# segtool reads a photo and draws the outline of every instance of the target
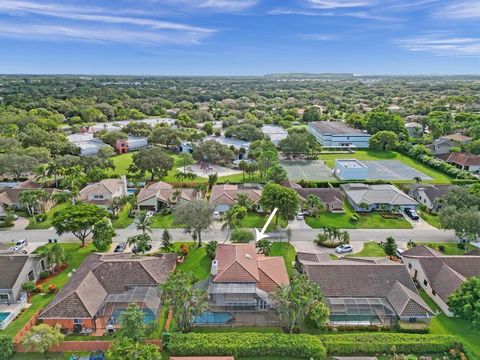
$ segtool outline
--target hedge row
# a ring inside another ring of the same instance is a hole
[[[398,353],[414,354],[439,353],[447,352],[451,349],[461,347],[461,343],[456,336],[448,335],[410,334],[401,334],[374,333],[370,334],[349,334],[327,335],[319,335],[320,339],[326,348],[329,355],[346,355],[367,354],[390,353],[394,345]]]
[[[326,358],[326,351],[319,338],[316,336],[304,334],[296,335],[292,335],[273,333],[191,333],[185,334],[175,333],[170,336],[168,340],[168,350],[171,355],[180,356],[209,356],[232,355],[236,358],[239,357],[252,357],[275,356],[322,360]]]

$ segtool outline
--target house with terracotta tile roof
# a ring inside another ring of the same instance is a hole
[[[114,198],[128,195],[127,194],[127,185],[125,176],[123,176],[119,179],[104,179],[98,182],[90,184],[86,186],[80,191],[78,196],[79,200],[88,203],[96,205],[100,207],[107,208],[111,205]]]
[[[216,206],[216,210],[222,213],[225,212],[232,207],[237,203],[237,196],[242,193],[247,195],[257,209],[259,209],[259,201],[262,195],[262,189],[259,187],[246,187],[243,185],[225,184],[220,185],[214,185],[212,188],[210,197],[209,202]]]
[[[39,319],[51,326],[58,324],[64,329],[71,331],[84,328],[99,331],[114,330],[118,325],[118,319],[121,313],[132,303],[137,303],[144,313],[146,323],[153,321],[157,318],[161,310],[161,301],[158,291],[158,285],[165,282],[169,274],[175,269],[176,255],[168,253],[155,256],[137,256],[130,254],[99,254],[95,253],[89,255],[79,268],[71,276],[69,281],[48,305],[41,312]]]
[[[289,278],[283,257],[279,256],[266,256],[258,254],[254,242],[245,244],[217,244],[216,257],[212,262],[211,271],[211,277],[208,288],[210,298],[211,308],[215,310],[219,309],[268,310],[272,304],[271,294],[281,286],[289,284]]]
[[[466,255],[444,256],[439,252],[426,246],[420,245],[408,250],[402,253],[402,259],[410,275],[416,283],[418,283],[447,316],[452,316],[447,304],[449,296],[463,284],[469,277],[480,276],[480,255],[474,253]]]
[[[158,211],[165,208],[170,208],[171,204],[176,204],[184,202],[190,202],[199,198],[198,192],[191,188],[174,188],[171,184],[161,181],[150,184],[141,189],[137,196],[137,206],[139,211],[144,210]]]
[[[475,154],[459,152],[451,152],[449,153],[437,155],[438,158],[463,170],[468,171],[472,173],[480,173],[480,156]]]
[[[457,133],[450,134],[442,136],[439,139],[445,140],[452,141],[459,144],[467,144],[471,142],[472,141],[472,137],[467,136],[457,132]]]
[[[54,188],[44,188],[39,184],[31,180],[28,180],[18,184],[11,188],[0,189],[0,215],[6,212],[10,209],[17,210],[21,209],[23,205],[19,202],[20,195],[23,191],[28,190],[42,190],[48,193],[50,196],[61,191]],[[45,201],[41,201],[38,205],[37,211],[45,212],[55,205],[55,202],[50,198]]]

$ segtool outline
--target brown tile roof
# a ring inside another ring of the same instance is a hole
[[[10,206],[13,205],[19,204],[19,197],[21,192],[27,190],[42,190],[46,192],[51,195],[55,193],[60,191],[54,188],[40,188],[42,189],[34,188],[13,188],[11,189],[7,189],[0,193],[0,203],[5,204]]]
[[[450,294],[457,290],[466,279],[466,278],[461,275],[445,264],[442,264],[440,269],[432,281],[431,286],[442,300],[447,301]]]
[[[423,314],[424,317],[429,317],[434,316],[434,313],[417,292],[413,292],[413,291],[406,287],[401,283],[397,281],[392,287],[386,296],[387,299],[390,303],[399,317],[403,318],[406,317],[419,317]]]
[[[321,199],[323,203],[329,205],[338,202],[343,203],[344,199],[344,195],[340,188],[299,188],[301,189],[296,188],[295,190],[300,196],[304,201],[310,195],[314,195]]]
[[[180,198],[187,201],[192,201],[195,197],[196,190],[189,188],[184,189],[174,189],[172,185],[161,181],[152,184],[145,188],[141,189],[137,196],[137,202],[140,203],[148,199],[155,197],[160,201],[165,202],[172,200],[177,190],[181,191],[180,192]]]
[[[15,186],[14,189],[38,189],[42,188],[42,185],[32,180],[27,180]]]
[[[463,135],[464,134],[459,133],[455,133],[453,134],[445,135],[439,138],[453,141],[458,142],[469,142],[473,139],[471,137]]]
[[[407,257],[426,256],[443,256],[440,252],[429,247],[424,245],[417,245],[407,250],[402,253],[402,257]]]
[[[142,286],[156,286],[165,281],[169,273],[174,270],[176,261],[176,254],[165,254],[161,256],[137,257],[130,254],[90,254],[76,272],[72,276],[66,285],[43,311],[40,318],[92,318],[98,311],[108,294],[123,294],[129,287]]]
[[[465,255],[472,256],[480,256],[480,248],[476,248],[466,253],[465,254]]]
[[[285,262],[283,257],[279,256],[258,256],[258,267],[260,274],[260,282],[258,283],[258,287],[263,290],[269,292],[275,291],[277,287],[289,284],[289,277],[285,266]],[[268,279],[263,278],[262,274],[266,276]]]
[[[308,278],[318,284],[326,297],[385,297],[392,287],[397,281],[401,283],[413,292],[417,291],[415,286],[406,268],[403,264],[378,264],[345,262],[336,260],[327,263],[313,264],[307,264],[305,268]]]
[[[302,264],[313,263],[318,263],[328,261],[330,260],[329,254],[326,252],[311,253],[309,252],[297,252],[296,257],[298,262]]]
[[[122,188],[123,184],[121,179],[104,179],[99,182],[90,184],[89,184],[82,189],[79,194],[79,199],[86,199],[90,193],[101,195],[107,195],[116,193],[120,189]]]
[[[438,157],[445,161],[449,163],[452,163],[463,166],[476,166],[480,165],[480,156],[468,153],[454,152],[453,152],[445,154],[441,154],[436,157]]]
[[[237,194],[242,193],[246,193],[252,202],[253,201],[255,203],[260,200],[262,193],[262,189],[239,189],[237,185],[224,184],[226,185],[213,185],[211,193],[209,202],[216,204],[230,205],[232,206],[236,204],[236,199]]]

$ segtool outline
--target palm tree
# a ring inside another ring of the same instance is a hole
[[[42,164],[35,168],[34,172],[37,180],[45,180],[48,176],[47,166],[46,164]]]
[[[58,267],[64,264],[69,259],[69,255],[61,244],[55,243],[54,245],[41,247],[38,251],[39,256],[44,258],[48,264],[56,265],[54,267]]]
[[[54,177],[55,187],[58,188],[58,176],[65,170],[55,161],[51,161],[51,162],[47,164],[47,174],[48,176],[52,176]]]
[[[148,232],[152,232],[150,225],[151,223],[151,216],[148,216],[146,211],[144,210],[138,214],[137,219],[137,224],[136,228],[137,230],[141,230],[143,235],[145,235],[147,231]]]
[[[266,239],[262,239],[257,242],[256,247],[260,249],[260,252],[267,256],[268,256],[271,250],[272,244],[272,242]]]
[[[78,191],[70,191],[66,190],[64,191],[56,192],[56,193],[52,195],[52,197],[57,204],[62,203],[71,202],[73,206],[75,203],[76,198],[78,195]]]
[[[224,222],[222,225],[221,230],[223,231],[227,230],[227,235],[224,242],[229,238],[232,229],[237,229],[237,228],[239,224],[239,213],[234,207],[230,209],[224,214]]]
[[[211,173],[208,177],[208,184],[210,189],[217,183],[218,179],[218,174],[216,173],[212,174]]]
[[[207,184],[205,183],[199,183],[195,185],[194,189],[196,193],[200,195],[201,198],[204,198],[208,189]]]

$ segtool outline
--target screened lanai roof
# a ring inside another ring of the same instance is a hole
[[[330,309],[330,313],[333,315],[338,314],[345,314],[352,315],[356,314],[361,315],[369,314],[393,316],[396,314],[387,299],[383,298],[334,298],[328,297],[326,301]]]
[[[234,294],[252,294],[256,292],[256,283],[218,283],[210,282],[208,292],[210,294],[225,294],[229,293]]]
[[[161,304],[161,295],[158,288],[149,286],[142,286],[140,287],[135,287],[128,290],[124,293],[118,294],[109,294],[106,298],[103,308],[102,315],[103,315],[116,307],[117,303],[121,307],[125,307],[125,304],[136,303],[143,309],[148,308],[155,314],[159,308]]]

